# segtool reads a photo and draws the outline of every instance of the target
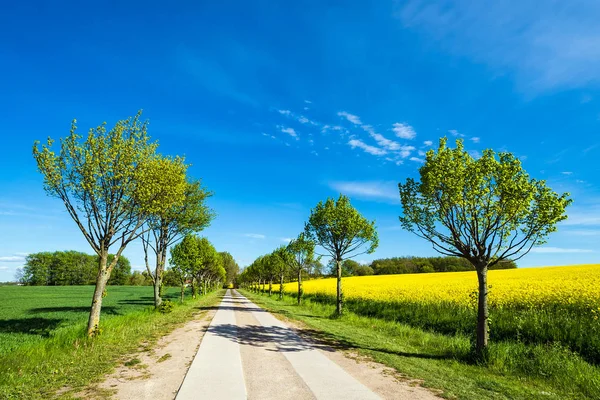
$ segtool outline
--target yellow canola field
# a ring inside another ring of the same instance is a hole
[[[489,272],[488,281],[490,288],[490,304],[496,307],[515,307],[521,309],[532,309],[553,306],[568,308],[585,309],[600,314],[600,264],[576,266],[529,268],[506,270],[494,270]],[[405,301],[425,303],[438,302],[449,302],[467,306],[473,304],[473,296],[477,289],[477,277],[475,271],[467,272],[386,275],[342,278],[344,298],[397,302]],[[337,281],[333,278],[304,281],[304,294],[325,294],[335,296]],[[291,282],[284,285],[285,292],[295,293],[298,284]]]

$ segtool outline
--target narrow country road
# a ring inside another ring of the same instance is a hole
[[[315,345],[304,340],[282,322],[235,291],[228,290],[209,327],[177,395],[177,400],[274,399],[321,399],[366,400],[383,398],[327,356]],[[409,388],[403,393],[396,393],[392,398],[428,399],[436,397],[421,388]]]

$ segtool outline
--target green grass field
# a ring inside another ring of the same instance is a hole
[[[0,355],[9,353],[22,346],[45,340],[59,330],[66,328],[70,329],[75,325],[82,326],[87,321],[94,287],[90,286],[59,286],[53,287],[31,286],[22,287],[16,286],[0,287]],[[109,286],[107,296],[103,299],[102,316],[102,321],[118,316],[122,316],[132,312],[143,310],[153,306],[153,288],[146,286]],[[165,293],[167,298],[177,301],[179,294],[179,288],[168,288]]]
[[[53,398],[57,390],[62,390],[62,397],[69,398],[71,391],[76,391],[100,380],[131,353],[139,350],[141,342],[150,347],[153,342],[179,325],[218,303],[224,291],[220,290],[194,300],[188,298],[182,305],[177,301],[172,313],[164,314],[153,311],[152,287],[110,286],[104,299],[100,326],[102,333],[97,338],[86,338],[85,331],[93,290],[93,286],[72,286],[68,287],[0,287],[0,399],[38,399]],[[179,299],[179,288],[170,288],[165,291],[165,298]]]

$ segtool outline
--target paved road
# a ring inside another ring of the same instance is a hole
[[[315,344],[309,344],[283,323],[236,292],[228,290],[205,336],[177,395],[177,400],[196,400],[275,399],[280,400],[291,399],[372,400],[381,398],[317,349]]]

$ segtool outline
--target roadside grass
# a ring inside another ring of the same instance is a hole
[[[6,286],[0,288],[0,356],[15,350],[21,346],[43,341],[50,337],[58,329],[87,321],[89,313],[94,286]],[[132,312],[143,310],[153,306],[152,286],[108,286],[107,295],[103,300],[102,315],[101,319],[102,323],[116,316],[122,316]],[[177,301],[179,297],[179,288],[166,288],[164,298]]]
[[[85,334],[87,313],[79,311],[81,299],[76,294],[83,296],[85,287],[56,287],[47,289],[65,289],[55,292],[42,290],[44,295],[37,298],[32,292],[25,295],[27,305],[13,305],[10,312],[0,313],[0,318],[11,323],[3,323],[3,333],[31,336],[12,343],[8,352],[5,346],[0,354],[0,399],[38,399],[55,397],[58,390],[60,397],[70,398],[72,394],[100,380],[119,363],[132,362],[127,355],[139,350],[141,346],[149,352],[156,340],[199,313],[199,309],[217,305],[225,290],[219,290],[195,300],[189,299],[175,307],[171,313],[155,312],[152,308],[151,290],[147,287],[109,287],[109,294],[104,300],[107,307],[113,307],[114,313],[103,313],[100,326],[103,331],[99,337],[88,339]],[[33,304],[45,312],[40,319],[52,320],[54,325],[41,325],[46,329],[32,329],[27,312]],[[179,292],[175,289],[166,293],[168,297],[177,297]],[[26,322],[18,325],[19,307]],[[15,325],[23,327],[22,331],[13,332]],[[0,305],[7,296],[4,292],[0,297]],[[86,302],[89,311],[90,291]],[[78,311],[62,309],[72,308]],[[14,293],[12,301],[16,301]]]
[[[246,290],[240,290],[244,295],[270,311],[281,314],[290,319],[300,321],[313,329],[312,334],[319,340],[323,340],[335,347],[352,350],[394,368],[409,379],[423,380],[423,386],[444,391],[442,397],[473,400],[478,399],[600,399],[600,368],[584,361],[580,356],[557,344],[537,345],[506,341],[490,343],[488,364],[478,365],[471,362],[471,338],[460,333],[444,334],[428,331],[401,323],[374,317],[358,315],[348,310],[342,318],[332,318],[335,309],[333,305],[306,299],[300,307],[293,296],[286,295],[283,301],[277,300],[277,294],[271,297]]]

